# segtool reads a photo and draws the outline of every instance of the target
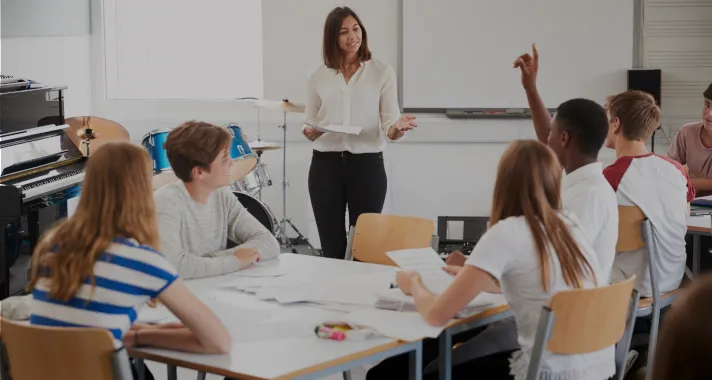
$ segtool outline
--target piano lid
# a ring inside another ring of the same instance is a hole
[[[60,126],[54,125],[30,129],[16,133],[7,134],[0,136],[0,183],[8,181],[43,170],[48,170],[54,167],[70,164],[77,161],[83,157],[81,153],[67,136],[64,131],[69,126],[65,124]]]

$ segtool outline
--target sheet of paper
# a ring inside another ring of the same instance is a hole
[[[274,299],[283,304],[299,302],[317,302],[372,306],[377,300],[377,293],[390,287],[395,275],[395,271],[390,272],[377,273],[365,275],[359,275],[334,277],[324,280],[317,280],[309,282],[290,288],[283,288],[276,291]]]
[[[285,275],[290,272],[288,266],[284,264],[279,260],[269,260],[258,263],[250,267],[231,273],[230,276],[237,277],[277,277]]]
[[[363,128],[359,126],[354,126],[332,125],[326,126],[312,126],[316,129],[322,132],[342,133],[343,134],[359,135]]]
[[[431,326],[416,312],[401,312],[377,309],[364,309],[347,314],[344,318],[346,322],[352,325],[372,328],[389,337],[407,341],[413,341],[421,339],[425,337],[434,338],[438,337],[444,328]]]
[[[444,262],[432,248],[422,248],[418,249],[409,249],[387,252],[386,254],[401,268],[408,271],[415,271],[419,273],[426,288],[436,294],[442,293],[449,285],[453,281],[453,277],[442,269],[446,267]]]

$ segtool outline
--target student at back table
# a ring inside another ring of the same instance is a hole
[[[653,236],[657,249],[660,293],[677,289],[684,274],[686,258],[685,247],[685,237],[687,229],[688,203],[694,198],[695,192],[686,172],[679,163],[669,158],[656,155],[647,151],[645,144],[660,124],[661,112],[651,95],[638,91],[627,91],[611,97],[606,105],[609,120],[609,132],[606,142],[606,146],[616,151],[617,160],[604,170],[604,174],[615,191],[620,206],[637,206],[651,222],[653,229]],[[621,281],[633,275],[637,276],[636,288],[644,298],[652,295],[648,265],[648,259],[644,249],[626,252],[618,252],[614,262],[612,281]]]
[[[34,253],[31,280],[28,287],[32,294],[30,323],[36,325],[67,327],[97,327],[107,329],[113,336],[117,346],[129,347],[143,345],[200,353],[225,353],[232,347],[229,333],[218,317],[188,290],[172,266],[158,250],[158,233],[152,187],[152,165],[146,151],[140,146],[122,142],[106,144],[93,153],[87,165],[82,194],[76,211],[72,217],[60,223],[43,237]],[[157,298],[183,323],[155,326],[132,326],[137,317],[137,311],[152,298]]]

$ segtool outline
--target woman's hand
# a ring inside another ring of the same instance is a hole
[[[417,272],[409,271],[399,271],[396,275],[396,282],[398,286],[404,294],[408,295],[412,295],[412,289],[416,281],[422,281],[419,274]]]
[[[411,130],[417,127],[416,117],[412,115],[406,114],[400,117],[398,121],[393,126],[399,131],[403,133]]]
[[[459,273],[462,268],[462,266],[449,265],[443,268],[443,270],[449,274],[453,276],[455,276]]]
[[[303,133],[309,140],[313,141],[317,139],[319,137],[325,133],[323,132],[322,132],[313,127],[309,126],[307,126],[303,129]]]

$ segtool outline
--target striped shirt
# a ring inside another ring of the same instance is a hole
[[[140,245],[134,240],[117,238],[100,256],[94,265],[95,284],[92,297],[92,278],[87,277],[74,296],[68,301],[56,300],[49,296],[50,280],[45,278],[38,282],[32,293],[30,324],[38,325],[68,327],[96,327],[105,328],[111,332],[117,345],[120,345],[124,334],[137,318],[137,309],[159,295],[178,278],[176,270],[165,258],[162,254],[146,246]]]

